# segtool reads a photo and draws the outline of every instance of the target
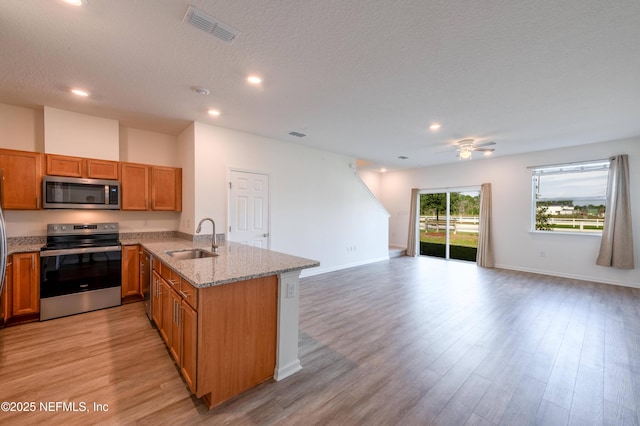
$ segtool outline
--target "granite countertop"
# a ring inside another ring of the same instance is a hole
[[[179,238],[171,238],[159,240],[148,240],[140,238],[133,242],[129,239],[121,240],[122,244],[140,244],[156,258],[162,261],[185,279],[196,287],[202,288],[267,276],[319,266],[319,261],[294,256],[278,252],[227,241],[219,245],[218,256],[207,258],[187,260],[177,260],[166,253],[166,251],[192,249],[196,248],[211,252],[211,242],[192,241]]]
[[[7,255],[10,255],[18,253],[37,252],[43,247],[44,243],[27,243],[23,244],[9,243],[7,246]]]
[[[147,237],[142,234],[132,236],[124,236],[120,238],[121,245],[133,245],[140,244],[154,256],[166,264],[185,279],[196,287],[201,288],[229,283],[267,276],[319,266],[319,261],[308,259],[237,243],[226,241],[219,244],[218,256],[207,258],[188,260],[177,260],[166,253],[166,251],[192,249],[196,248],[211,252],[211,245],[210,240],[202,241],[193,241],[178,237]],[[31,252],[39,252],[44,243],[39,241],[26,239],[18,239],[19,243],[8,243],[8,254]]]

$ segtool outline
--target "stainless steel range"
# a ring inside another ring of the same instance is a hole
[[[121,268],[122,262],[118,223],[98,223],[96,224],[49,224],[47,228],[47,244],[41,249],[40,260],[40,321],[119,305],[121,305]]]

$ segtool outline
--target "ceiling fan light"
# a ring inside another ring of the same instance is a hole
[[[460,149],[459,155],[460,159],[471,159],[472,151],[469,149],[465,147],[464,147]]]

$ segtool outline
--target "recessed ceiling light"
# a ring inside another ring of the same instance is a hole
[[[484,154],[485,156],[489,156],[493,154],[491,153],[494,151],[485,151]]]
[[[439,123],[434,123],[429,126],[429,129],[433,131],[438,130],[442,127],[441,126]]]
[[[71,92],[77,96],[86,97],[90,96],[90,94],[88,91],[80,89],[71,89]]]
[[[75,6],[79,6],[83,5],[83,0],[63,0],[63,2],[67,3],[67,4]]]
[[[386,168],[382,168],[381,167],[380,172],[384,173],[388,170]]]
[[[219,110],[211,109],[209,111],[208,109],[208,114],[212,116],[217,117],[221,114]]]
[[[263,80],[260,76],[254,75],[249,75],[246,79],[246,81],[250,84],[254,85],[258,85],[262,83],[263,81]]]

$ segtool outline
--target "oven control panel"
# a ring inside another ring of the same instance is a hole
[[[113,223],[77,224],[79,223],[63,224],[47,224],[47,236],[58,235],[82,235],[87,234],[110,233],[115,233],[119,232],[119,223]]]

